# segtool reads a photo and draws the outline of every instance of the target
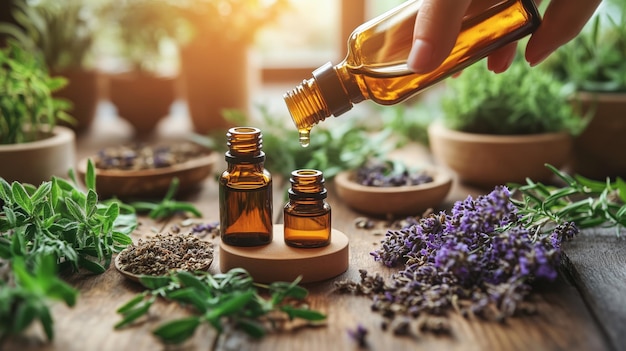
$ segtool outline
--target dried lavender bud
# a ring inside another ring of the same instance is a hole
[[[145,240],[140,240],[120,253],[118,259],[122,270],[133,274],[144,275],[165,275],[171,270],[180,270],[189,271],[204,270],[208,268],[213,259],[213,244],[199,239],[195,236],[191,234],[183,235],[167,235],[157,234],[156,237]]]
[[[417,185],[432,182],[433,177],[424,172],[411,173],[404,167],[399,167],[398,163],[395,163],[390,161],[384,162],[373,160],[356,169],[356,182],[362,185],[380,187],[391,187]]]
[[[354,340],[355,340],[360,348],[366,348],[368,344],[366,336],[367,338],[368,331],[363,325],[359,324],[354,330],[350,329],[348,331],[348,335]]]
[[[502,321],[511,316],[518,310],[527,308],[523,300],[530,292],[530,280],[538,278],[551,280],[557,277],[557,267],[560,261],[560,242],[571,238],[579,231],[574,224],[566,223],[557,226],[551,233],[541,234],[534,228],[525,228],[511,200],[507,187],[496,187],[490,194],[473,199],[469,196],[466,200],[455,203],[449,215],[443,212],[426,216],[401,229],[390,229],[378,249],[371,253],[374,259],[390,267],[403,264],[403,269],[394,274],[389,284],[361,270],[361,279],[352,292],[372,297],[372,309],[387,317],[401,316],[443,315],[453,308],[465,316],[480,316],[490,320]]]
[[[149,145],[138,143],[127,145],[121,145],[109,147],[99,150],[94,160],[96,168],[104,169],[135,170],[149,169],[169,167],[207,154],[208,150],[199,145],[188,142],[178,142],[170,145]]]

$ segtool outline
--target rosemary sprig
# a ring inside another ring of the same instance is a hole
[[[147,313],[159,296],[194,308],[191,316],[166,322],[152,332],[165,344],[179,344],[192,337],[197,327],[204,323],[211,325],[221,334],[227,329],[238,329],[255,338],[262,338],[270,329],[277,329],[284,323],[297,318],[309,321],[320,321],[325,319],[325,314],[312,310],[303,302],[309,292],[298,285],[300,278],[290,282],[276,282],[266,285],[255,283],[247,271],[238,267],[222,274],[199,273],[195,274],[183,271],[173,272],[166,276],[155,277],[149,276],[141,276],[140,280],[148,289],[133,298],[117,310],[124,318],[114,326],[119,329],[128,326]],[[270,298],[264,298],[259,292],[259,288],[267,291]]]
[[[525,185],[518,185],[514,184],[510,186],[521,194],[521,199],[512,199],[513,203],[517,206],[524,222],[530,227],[542,227],[551,222],[556,223],[573,222],[581,229],[595,227],[615,227],[618,235],[621,227],[626,227],[626,182],[619,177],[614,180],[597,181],[578,175],[572,176],[559,170],[551,165],[545,165],[566,184],[562,187],[545,185],[528,179]]]
[[[187,202],[179,201],[173,199],[179,187],[179,179],[175,176],[171,182],[167,192],[163,199],[159,202],[138,201],[129,203],[137,212],[148,212],[149,217],[156,220],[168,218],[177,213],[190,213],[197,217],[201,217],[202,215],[200,211],[192,204]]]

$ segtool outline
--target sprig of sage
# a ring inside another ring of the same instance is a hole
[[[266,285],[255,283],[249,273],[241,268],[235,268],[225,273],[213,274],[199,272],[195,274],[183,271],[174,272],[166,276],[141,276],[140,281],[147,289],[120,307],[117,312],[122,315],[122,320],[115,325],[116,329],[127,327],[147,313],[159,296],[186,306],[194,307],[190,316],[165,322],[152,331],[164,344],[180,344],[193,336],[197,328],[203,324],[211,325],[220,334],[228,328],[238,329],[255,338],[261,338],[271,330],[279,328],[281,324],[294,319],[316,322],[322,321],[326,318],[324,314],[310,309],[304,301],[309,291],[298,285],[300,278],[290,282],[276,282]],[[265,291],[268,298],[263,297],[260,290]]]
[[[33,321],[40,320],[49,340],[53,337],[52,329],[53,321],[47,306],[48,299],[64,300],[70,306],[74,304],[77,292],[57,278],[56,272],[85,270],[95,274],[103,273],[111,263],[113,253],[120,251],[132,242],[129,235],[137,227],[137,220],[133,210],[116,202],[101,203],[95,191],[95,172],[93,164],[89,162],[85,180],[86,192],[79,187],[71,170],[70,177],[74,182],[55,177],[37,187],[15,181],[11,183],[0,177],[0,268],[8,269],[7,277],[0,280],[0,340],[11,335],[20,333]]]
[[[559,170],[551,165],[546,165],[558,178],[564,182],[564,186],[555,186],[547,185],[527,179],[526,184],[513,184],[509,186],[519,192],[521,198],[511,200],[518,208],[523,221],[530,227],[542,227],[551,222],[554,223],[573,222],[581,229],[596,227],[615,227],[618,235],[621,227],[626,227],[626,182],[619,177],[614,180],[598,181],[578,175],[573,176]]]

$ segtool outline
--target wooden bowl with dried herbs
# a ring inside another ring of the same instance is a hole
[[[179,179],[179,192],[185,192],[195,187],[210,175],[217,160],[217,154],[211,150],[191,142],[182,142],[171,142],[160,144],[134,144],[113,146],[101,149],[96,155],[83,159],[78,163],[77,171],[82,179],[87,171],[87,162],[91,159],[95,167],[96,179],[96,190],[101,198],[115,197],[122,198],[157,198],[165,195],[174,177]]]
[[[140,239],[137,243],[130,246],[120,252],[115,259],[115,266],[118,271],[129,279],[139,282],[142,275],[153,276],[162,276],[167,274],[171,271],[186,271],[191,272],[208,270],[213,260],[214,254],[213,243],[202,240],[193,234],[157,234],[156,236],[145,240]]]
[[[400,162],[392,161],[380,161],[366,164],[356,170],[341,172],[334,177],[335,187],[340,199],[353,209],[364,214],[376,216],[386,216],[417,215],[428,209],[440,205],[449,193],[452,183],[452,177],[444,170],[434,166],[430,166],[414,170],[408,168]]]

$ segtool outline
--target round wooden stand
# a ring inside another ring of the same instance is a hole
[[[269,245],[254,247],[238,247],[225,244],[220,241],[220,271],[225,272],[233,268],[240,267],[246,269],[257,282],[264,283],[279,281],[292,281],[302,275],[301,283],[314,282],[329,279],[346,271],[348,267],[348,239],[346,235],[338,230],[332,229],[331,236],[331,243],[327,246],[319,248],[295,248],[284,244],[283,225],[274,224],[273,241]]]

